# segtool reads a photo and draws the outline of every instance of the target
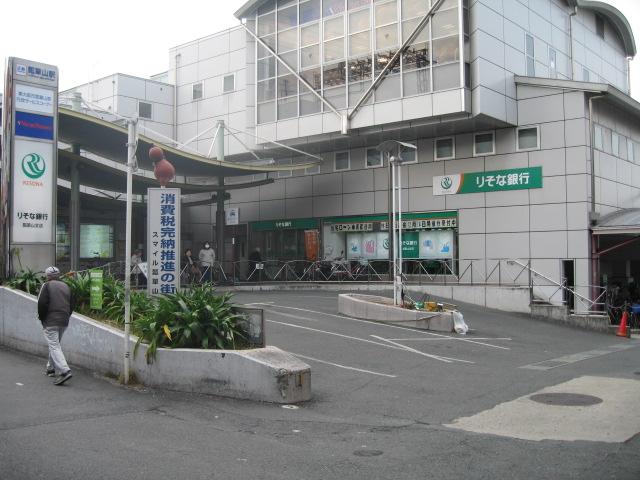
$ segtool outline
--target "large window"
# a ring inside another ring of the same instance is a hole
[[[350,169],[350,162],[349,151],[343,152],[336,152],[334,159],[334,171],[338,172],[339,171],[345,171]]]
[[[447,137],[443,138],[435,139],[434,148],[434,158],[436,161],[452,159],[455,158],[455,141],[454,137]]]
[[[539,127],[535,126],[536,127],[521,127],[517,129],[517,150],[522,151],[540,149]]]
[[[355,106],[379,74],[388,66],[404,40],[411,37],[411,45],[386,72],[386,78],[366,101],[368,103],[385,101],[470,85],[469,75],[463,74],[470,69],[463,63],[468,61],[468,2],[464,0],[444,0],[430,23],[413,33],[432,4],[432,0],[283,0],[263,3],[256,14],[256,33],[274,52],[306,81],[300,83],[294,75],[271,55],[268,49],[256,43],[256,79],[257,123],[261,123],[322,112],[325,107],[310,87],[339,109]]]
[[[113,225],[103,224],[82,224],[80,230],[80,258],[113,258],[114,254],[114,229]]]
[[[491,155],[495,154],[495,143],[494,132],[485,132],[483,133],[479,133],[474,135],[474,143],[473,152],[474,156],[478,156]]]
[[[374,148],[368,148],[366,151],[366,167],[369,168],[381,167],[383,165],[383,161],[382,152]]]

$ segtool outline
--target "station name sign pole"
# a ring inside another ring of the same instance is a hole
[[[57,67],[10,56],[7,62],[3,115],[2,200],[1,216],[3,231],[3,273],[7,275],[19,268],[40,271],[55,263],[57,153],[58,71]],[[19,260],[19,265],[12,265],[15,256]]]

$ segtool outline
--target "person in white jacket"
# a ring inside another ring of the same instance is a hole
[[[206,281],[211,282],[212,276],[212,268],[215,261],[215,253],[211,246],[209,242],[205,242],[203,247],[199,253],[199,259],[201,266],[201,268],[204,272],[203,280]]]

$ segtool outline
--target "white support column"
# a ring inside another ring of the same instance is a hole
[[[137,119],[129,119],[128,124],[127,163],[127,185],[126,208],[125,276],[125,295],[124,302],[125,306],[124,319],[124,355],[123,382],[125,385],[129,383],[130,357],[130,322],[131,276],[130,277],[131,264],[132,206],[132,192],[133,172],[137,142]]]

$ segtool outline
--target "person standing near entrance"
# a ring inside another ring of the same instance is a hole
[[[209,242],[204,242],[204,248],[201,249],[199,253],[199,259],[201,266],[204,270],[204,275],[203,280],[206,281],[211,282],[212,276],[212,271],[213,265],[215,261],[215,253],[211,246]]]
[[[38,298],[38,317],[42,323],[44,335],[48,345],[49,355],[45,373],[49,376],[58,375],[53,384],[60,386],[72,377],[72,373],[67,363],[60,344],[63,335],[68,326],[70,317],[74,307],[74,302],[69,286],[59,279],[60,273],[58,268],[51,266],[45,270],[47,280],[42,286]]]

